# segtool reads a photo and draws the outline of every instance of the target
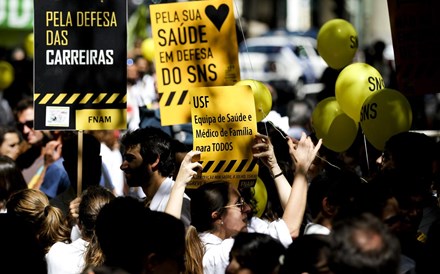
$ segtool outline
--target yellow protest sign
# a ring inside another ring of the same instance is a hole
[[[188,90],[193,87],[218,86],[225,86],[232,85],[240,80],[238,58],[238,46],[236,37],[235,20],[232,0],[217,0],[213,1],[197,1],[150,5],[151,26],[155,52],[155,63],[160,101],[161,119],[162,125],[168,125],[190,123],[191,109],[189,103]]]
[[[254,187],[258,174],[258,165],[252,154],[252,146],[254,137],[257,132],[255,105],[252,91],[250,86],[224,86],[220,87],[210,87],[190,88],[189,92],[194,140],[192,149],[202,151],[200,160],[204,170],[188,184],[188,188],[196,188],[204,183],[221,180],[230,182],[237,187]]]

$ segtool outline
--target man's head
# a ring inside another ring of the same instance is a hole
[[[384,151],[379,162],[382,171],[387,170],[396,170],[405,173],[409,171],[413,174],[415,174],[423,178],[430,179],[432,175],[435,149],[435,143],[434,139],[423,133],[413,132],[402,132],[390,137],[385,144]]]
[[[122,138],[121,142],[124,148],[124,161],[121,166],[121,170],[123,170],[127,180],[127,184],[131,187],[140,186],[151,178],[152,174],[157,172],[161,177],[168,177],[172,175],[174,168],[174,155],[171,144],[171,137],[160,129],[155,127],[145,127],[126,133]]]
[[[398,274],[400,255],[401,254],[399,241],[388,229],[383,222],[373,215],[367,213],[351,218],[342,220],[334,225],[331,237],[329,260],[329,266],[332,273],[339,274],[351,273],[380,274]]]
[[[34,130],[34,111],[33,102],[31,98],[27,98],[20,101],[17,105],[15,109],[15,114],[17,125],[17,129],[22,133],[23,137],[30,145],[34,145],[43,142],[44,135],[42,131]]]

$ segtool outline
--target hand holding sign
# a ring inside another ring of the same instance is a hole
[[[193,178],[199,174],[197,173],[202,171],[202,165],[195,159],[200,159],[200,157],[201,151],[191,150],[185,156],[180,165],[179,170],[179,171],[175,180],[176,184],[184,189],[186,186]]]

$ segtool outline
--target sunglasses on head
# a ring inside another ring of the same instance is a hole
[[[29,129],[33,129],[34,120],[33,122],[33,120],[29,120],[22,123],[18,122],[17,125],[18,130],[22,132],[23,131],[25,126],[29,128]]]

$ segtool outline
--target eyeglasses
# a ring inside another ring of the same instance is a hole
[[[390,155],[387,151],[383,151],[385,152],[382,152],[381,157],[381,163],[382,165],[386,162],[390,160]]]
[[[25,126],[29,128],[29,129],[33,129],[34,121],[32,120],[28,120],[23,123],[18,122],[17,125],[17,129],[22,132],[23,131]]]
[[[245,201],[243,197],[240,197],[236,203],[232,205],[228,205],[223,207],[224,208],[229,208],[236,207],[238,208],[243,212],[247,204]]]

